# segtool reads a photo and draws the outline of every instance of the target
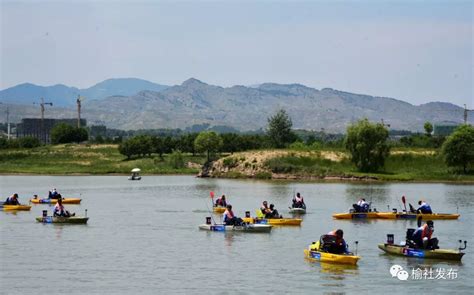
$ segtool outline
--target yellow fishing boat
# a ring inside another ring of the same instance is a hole
[[[355,255],[338,254],[334,254],[325,252],[309,250],[310,249],[304,249],[305,258],[306,258],[311,261],[317,261],[331,263],[341,264],[356,265],[360,257]]]
[[[216,207],[213,207],[213,212],[219,214],[223,214],[225,212],[226,208],[227,207],[216,206],[218,207],[214,206]]]
[[[378,212],[357,212],[352,213],[338,213],[331,215],[336,219],[370,219],[379,218],[378,213]]]
[[[424,220],[449,220],[458,219],[460,216],[460,214],[441,213],[423,214],[400,212],[378,212],[377,214],[378,218],[385,219],[411,219],[415,220],[419,218],[420,217]]]
[[[29,211],[31,208],[31,206],[27,205],[1,205],[0,208],[1,208],[5,211]]]
[[[35,198],[34,199],[30,199],[30,202],[34,204],[55,204],[57,203],[57,199],[49,199],[47,198],[43,199],[39,199]],[[80,203],[82,199],[78,198],[63,198],[62,201],[63,204],[80,204]]]
[[[241,219],[245,222],[252,224],[261,224],[280,225],[286,225],[297,226],[301,225],[302,221],[302,219],[296,218],[258,218],[246,217]]]

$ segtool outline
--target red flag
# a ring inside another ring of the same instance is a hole
[[[214,193],[212,190],[210,193],[210,197],[213,198],[214,198]]]

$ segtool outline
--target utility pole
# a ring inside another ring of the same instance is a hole
[[[7,125],[7,139],[10,140],[10,134],[11,132],[10,133],[11,128],[10,127],[9,114],[10,114],[9,110],[9,106],[7,105],[6,109]],[[3,104],[1,101],[0,104]]]
[[[80,128],[81,128],[81,103],[83,99],[84,101],[84,97],[81,97],[79,94],[76,101],[77,105],[78,118],[77,127]]]
[[[467,124],[468,114],[469,111],[474,111],[474,110],[467,109],[467,107],[465,103],[464,105],[464,124]]]
[[[41,110],[41,135],[40,135],[43,140],[43,142],[46,142],[46,138],[44,130],[44,119],[45,105],[48,105],[53,106],[53,103],[51,102],[44,102],[44,98],[41,98],[41,103],[39,103],[40,106]],[[39,104],[37,103],[36,103],[33,104]]]

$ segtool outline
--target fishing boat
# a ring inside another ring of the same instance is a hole
[[[8,205],[0,204],[0,209],[4,210],[5,211],[29,211],[31,208],[31,206],[27,205]]]
[[[289,213],[292,214],[299,215],[304,214],[306,213],[306,209],[304,208],[291,208],[290,206],[289,211]]]
[[[377,218],[386,219],[412,219],[414,220],[419,218],[420,217],[424,220],[452,220],[460,218],[460,214],[440,213],[424,214],[420,213],[394,212],[378,212],[377,214]]]
[[[461,250],[451,249],[440,249],[430,250],[409,248],[408,246],[402,245],[398,245],[385,243],[378,245],[379,249],[389,254],[402,256],[409,257],[413,257],[430,259],[434,259],[451,260],[460,261],[464,254]]]
[[[30,202],[34,204],[55,204],[57,203],[57,199],[50,199],[46,198],[42,199],[34,198],[29,200],[31,201]],[[62,203],[65,204],[80,204],[80,203],[82,199],[78,198],[62,198]]]
[[[338,213],[331,215],[336,219],[370,219],[379,218],[378,216],[378,212],[373,211],[371,212],[356,212],[342,213]]]
[[[141,178],[140,174],[141,170],[139,168],[135,168],[131,170],[131,174],[132,173],[130,177],[128,177],[128,180],[141,180]]]
[[[282,225],[297,226],[301,225],[302,221],[302,219],[298,218],[260,218],[244,217],[246,218],[242,218],[244,222],[252,224],[261,224],[278,225]]]
[[[216,206],[214,207],[213,208],[213,212],[219,214],[221,214],[225,212],[226,208],[227,207]]]
[[[311,250],[307,249],[304,249],[304,253],[306,258],[311,261],[317,261],[331,263],[341,264],[356,265],[360,257],[355,255],[339,254],[334,254],[326,252],[316,251]]]
[[[241,226],[237,226],[220,224],[201,224],[203,225],[199,225],[199,229],[202,230],[212,231],[227,232],[236,232],[257,233],[268,233],[272,230],[272,225],[262,224],[245,224]]]
[[[89,217],[74,216],[68,217],[44,216],[46,217],[37,217],[36,220],[37,222],[44,223],[65,224],[86,224],[89,218]]]

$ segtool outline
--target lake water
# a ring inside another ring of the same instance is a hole
[[[269,182],[242,180],[200,179],[189,176],[145,176],[141,181],[133,182],[122,176],[0,176],[0,195],[3,199],[15,192],[20,193],[20,201],[25,203],[34,194],[44,195],[54,186],[66,197],[82,197],[82,205],[66,205],[67,209],[81,216],[87,208],[90,220],[87,225],[57,225],[36,223],[34,219],[45,209],[52,210],[48,205],[34,205],[30,212],[9,213],[0,211],[0,294],[158,294],[177,293],[222,294],[282,293],[299,294],[334,293],[382,293],[404,294],[414,291],[418,293],[468,293],[474,286],[473,246],[474,185],[399,183],[382,184]],[[461,218],[456,221],[435,221],[435,234],[440,240],[441,248],[458,248],[458,239],[468,240],[468,247],[462,263],[411,259],[385,255],[377,248],[377,244],[386,241],[386,233],[393,233],[397,242],[404,239],[406,227],[416,227],[416,221],[396,221],[380,220],[356,222],[347,220],[332,220],[331,213],[344,212],[360,197],[364,197],[380,211],[386,211],[387,206],[400,208],[400,196],[404,194],[413,205],[421,198],[427,200],[435,211],[455,213],[459,211]],[[209,192],[225,193],[236,214],[243,217],[245,210],[254,213],[264,199],[274,204],[285,215],[295,189],[304,196],[308,209],[301,227],[275,227],[270,234],[256,234],[208,232],[198,230],[198,225],[204,223],[210,206]],[[310,262],[303,258],[303,250],[321,235],[337,228],[344,229],[346,240],[354,252],[354,241],[359,240],[358,253],[362,258],[356,268]],[[456,279],[430,279],[401,281],[390,276],[389,268],[397,263],[410,273],[417,268],[431,268],[433,272],[451,269],[457,273]]]

